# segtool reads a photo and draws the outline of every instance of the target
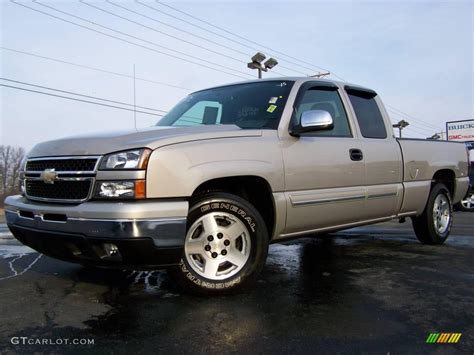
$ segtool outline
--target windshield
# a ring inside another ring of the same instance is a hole
[[[286,102],[293,83],[292,81],[264,81],[251,83],[234,85],[201,91],[191,94],[178,103],[171,111],[160,119],[156,126],[181,126],[214,125],[234,124],[244,129],[277,129]]]

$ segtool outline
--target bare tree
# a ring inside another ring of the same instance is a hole
[[[19,178],[21,167],[21,163],[25,155],[25,150],[20,147],[14,147],[10,146],[0,145],[0,200],[0,204],[3,204],[3,200],[6,196],[14,194],[19,193],[20,188],[19,183]]]

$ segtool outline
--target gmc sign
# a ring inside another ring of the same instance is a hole
[[[474,120],[465,120],[461,121],[454,121],[446,123],[446,130],[447,136],[449,141],[457,141],[459,142],[474,141]]]

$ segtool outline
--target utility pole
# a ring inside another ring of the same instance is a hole
[[[137,132],[137,127],[136,110],[136,77],[135,68],[135,64],[133,64],[133,90],[134,114],[134,127]]]
[[[409,122],[405,121],[406,120],[402,120],[397,123],[392,125],[393,128],[398,128],[399,132],[399,138],[402,138],[402,131],[405,127],[409,126]]]
[[[247,66],[250,69],[256,69],[258,72],[258,78],[261,79],[262,77],[262,72],[266,72],[274,67],[278,64],[277,60],[273,58],[270,58],[263,63],[263,62],[266,58],[266,57],[263,53],[259,52],[258,52],[251,58],[251,62],[248,63]]]

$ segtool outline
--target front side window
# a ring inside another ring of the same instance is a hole
[[[316,87],[306,90],[298,104],[295,113],[294,122],[299,125],[303,112],[311,110],[323,110],[329,112],[333,119],[334,125],[333,129],[317,131],[306,133],[303,135],[318,136],[348,137],[352,137],[352,136],[347,117],[343,104],[336,88],[330,87]]]
[[[285,105],[294,81],[262,81],[252,83],[232,85],[200,91],[189,95],[179,103],[157,123],[157,126],[185,126],[234,124],[243,129],[277,129]]]
[[[387,138],[387,133],[383,117],[375,99],[376,93],[348,89],[347,92],[353,108],[363,137],[368,138],[384,139]]]

